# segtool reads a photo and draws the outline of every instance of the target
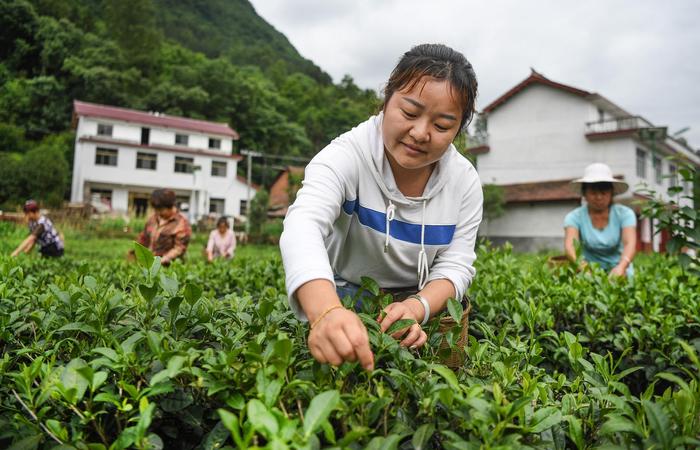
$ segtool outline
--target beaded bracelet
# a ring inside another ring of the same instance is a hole
[[[340,308],[344,308],[344,306],[342,305],[336,305],[331,307],[326,310],[311,324],[310,329],[312,329],[330,312],[336,309]]]

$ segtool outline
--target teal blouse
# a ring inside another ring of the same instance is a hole
[[[564,221],[564,227],[572,227],[578,229],[582,246],[584,260],[590,262],[595,262],[608,271],[615,267],[620,261],[623,248],[622,235],[622,229],[627,227],[636,226],[636,216],[632,209],[624,205],[614,204],[611,207],[607,226],[601,230],[594,227],[589,216],[587,204],[582,206],[568,213]],[[634,271],[631,263],[627,270],[628,277],[633,276]]]

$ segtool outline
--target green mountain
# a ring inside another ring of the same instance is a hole
[[[250,2],[246,0],[153,0],[157,11],[156,22],[166,37],[190,49],[201,52],[210,57],[224,56],[236,64],[244,65],[249,64],[259,66],[266,69],[282,63],[286,73],[301,72],[320,82],[330,83],[332,79],[311,61],[302,57],[283,34],[278,31],[257,14]]]
[[[270,168],[254,174],[258,183],[273,179],[272,164],[283,164],[286,156],[311,157],[335,137],[363,120],[376,111],[379,102],[375,92],[358,88],[349,75],[336,84],[312,62],[302,58],[285,37],[259,17],[247,0],[216,0],[197,2],[192,0],[0,0],[0,208],[17,206],[26,197],[49,199],[58,205],[68,189],[74,137],[70,128],[73,99],[229,123],[240,135],[239,148],[259,150],[271,156]],[[40,174],[40,167],[54,167],[56,176],[52,180]],[[59,159],[65,164],[50,164]]]

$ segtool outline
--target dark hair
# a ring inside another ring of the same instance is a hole
[[[225,225],[228,229],[229,225],[228,221],[226,217],[222,216],[217,221],[216,226],[217,228],[222,225]]]
[[[595,183],[582,183],[581,189],[581,193],[585,196],[586,190],[590,190],[598,192],[608,192],[606,191],[614,192],[613,185],[611,182],[597,182]]]
[[[403,55],[391,74],[384,90],[384,98],[383,109],[394,93],[405,88],[412,89],[422,78],[426,76],[441,80],[447,80],[458,95],[458,100],[463,109],[460,130],[471,121],[474,111],[478,85],[475,73],[471,64],[462,54],[442,44],[422,44],[414,47]]]
[[[26,213],[39,211],[39,207],[37,202],[31,199],[26,201],[23,207],[23,211]]]
[[[152,192],[150,200],[152,207],[157,208],[170,208],[176,205],[176,195],[173,190],[165,189],[158,189]]]

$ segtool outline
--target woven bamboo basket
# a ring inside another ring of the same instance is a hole
[[[465,363],[465,354],[464,350],[468,344],[469,314],[471,310],[471,301],[465,296],[467,304],[464,309],[460,323],[461,327],[460,333],[457,342],[457,349],[451,349],[447,339],[443,336],[439,350],[441,354],[449,351],[448,355],[445,357],[444,364],[453,369],[460,367]],[[457,324],[451,316],[444,316],[439,319],[439,332],[444,334],[457,325]]]
[[[567,256],[565,255],[555,255],[557,256],[552,256],[548,258],[547,263],[548,267],[553,269],[559,267],[569,264],[569,260]]]
[[[456,351],[450,348],[447,339],[443,337],[440,344],[439,353],[448,353],[444,361],[445,365],[453,369],[459,367],[464,364],[465,358],[464,351]],[[463,305],[463,314],[460,322],[461,328],[459,337],[457,341],[457,348],[464,349],[468,344],[469,315],[471,310],[471,301],[467,295],[465,295],[466,306]],[[446,333],[451,329],[457,325],[452,317],[448,315],[442,315],[439,319],[434,318],[430,321],[439,320],[438,330],[442,334]],[[415,294],[415,290],[393,290],[386,289],[382,292],[392,294],[394,301],[402,301],[410,295]]]

